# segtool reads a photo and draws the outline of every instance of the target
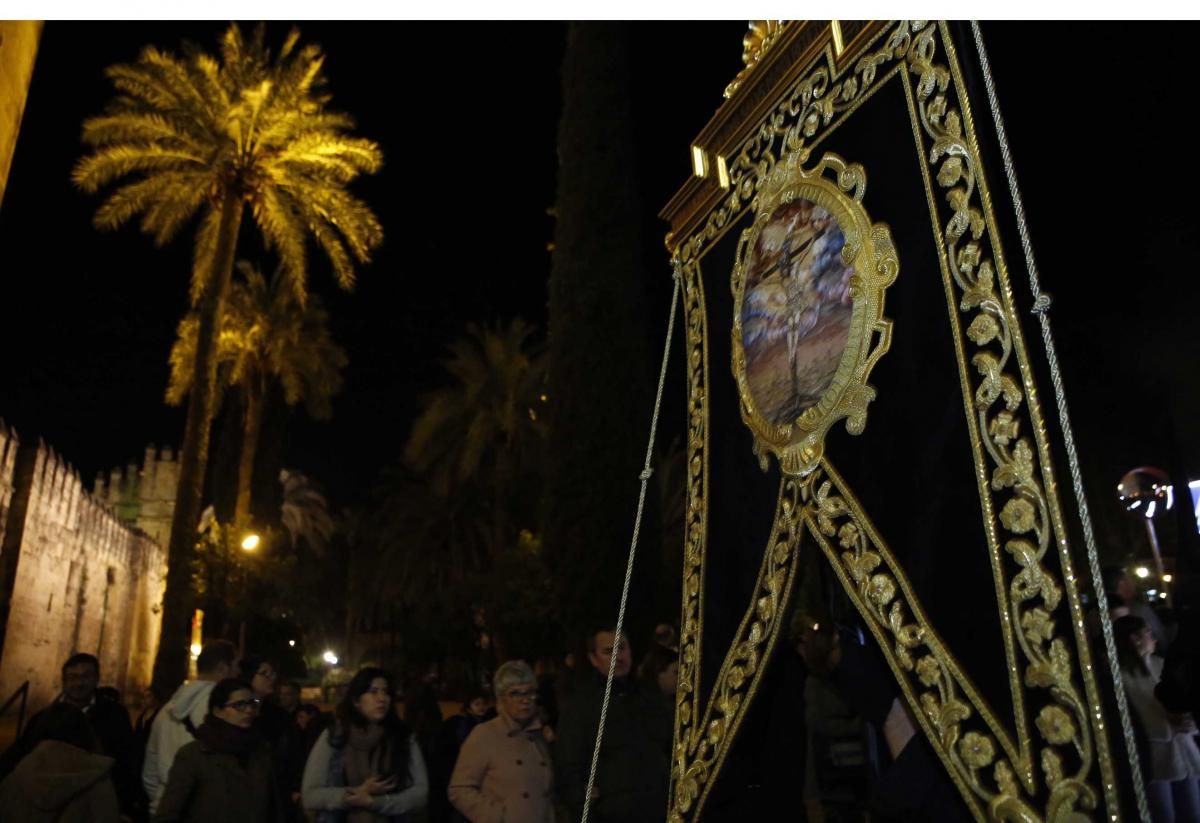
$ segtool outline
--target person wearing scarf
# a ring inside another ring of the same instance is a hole
[[[448,785],[448,797],[452,805],[471,823],[554,823],[554,778],[550,755],[536,703],[537,682],[533,671],[523,661],[508,661],[498,668],[493,679],[498,711],[497,717],[476,727],[463,744]]]
[[[426,807],[428,782],[425,764],[413,734],[392,710],[392,684],[390,676],[381,669],[368,666],[354,676],[337,708],[335,725],[321,733],[308,758],[302,783],[302,801],[305,809],[316,812],[318,823],[403,823],[411,813]]]
[[[209,696],[208,716],[195,733],[196,739],[180,749],[170,770],[166,787],[153,818],[154,823],[280,823],[283,809],[276,792],[270,749],[254,729],[259,703],[250,685],[235,679],[226,679],[216,683]]]

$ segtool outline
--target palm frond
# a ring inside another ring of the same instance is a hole
[[[149,173],[163,171],[176,171],[201,170],[206,166],[203,159],[180,148],[172,149],[153,144],[122,143],[106,146],[83,158],[77,163],[72,173],[72,181],[86,192],[94,193],[106,184],[131,173]]]

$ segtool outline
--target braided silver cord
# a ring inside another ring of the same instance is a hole
[[[647,490],[653,471],[651,464],[667,369],[682,279],[680,262],[676,257],[674,261],[674,288],[656,395],[643,468],[639,475],[641,483],[617,620],[614,633],[614,649],[611,655],[584,801],[581,823],[588,823],[594,785],[615,672],[618,645],[622,642],[622,632]]]
[[[1035,298],[1032,312],[1038,318],[1053,386],[1073,488],[1079,509],[1089,568],[1097,592],[1103,592],[1101,566],[1085,493],[1055,346],[1051,332],[1049,310],[1051,303],[1049,295],[1041,290],[1035,259],[1025,220],[1025,215],[987,56],[978,22],[972,21],[971,26],[979,58],[1014,208],[1022,246],[1025,255],[1031,290]],[[1129,767],[1139,816],[1143,823],[1151,823],[1128,705],[1117,660],[1111,617],[1103,604],[1099,604],[1098,611],[1123,734],[1129,755]]]

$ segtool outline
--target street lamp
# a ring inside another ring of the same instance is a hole
[[[1141,519],[1144,523],[1154,562],[1157,576],[1160,580],[1164,577],[1165,570],[1153,520],[1167,513],[1173,507],[1173,488],[1168,474],[1154,467],[1144,466],[1129,471],[1121,479],[1117,488],[1119,499],[1129,513]],[[1140,567],[1134,572],[1143,579],[1149,575],[1149,569]]]
[[[258,534],[251,532],[244,537],[241,542],[241,547],[244,551],[251,552],[257,549],[260,543],[260,538]]]
[[[338,656],[331,650],[326,650],[323,655],[322,659],[328,664],[332,666],[336,666],[338,662]]]

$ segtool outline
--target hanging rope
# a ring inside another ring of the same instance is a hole
[[[1101,567],[1092,524],[1084,491],[1082,477],[1054,342],[1051,332],[1049,312],[1052,300],[1041,288],[1009,146],[979,25],[972,20],[972,31],[979,56],[992,115],[994,120],[1027,267],[1031,290],[1035,298],[1032,312],[1038,318],[1057,405],[1073,487],[1080,513],[1090,573],[1097,592],[1103,592]],[[1099,604],[1098,611],[1125,744],[1130,755],[1129,764],[1138,813],[1143,823],[1151,822],[1128,706],[1118,665],[1111,619],[1107,609]]]
[[[643,468],[639,475],[641,484],[614,637],[614,647],[611,655],[584,801],[581,823],[587,823],[613,684],[618,645],[622,640],[622,632],[648,484],[653,472],[651,464],[667,370],[669,355],[682,279],[680,262],[675,258],[673,275],[674,286],[666,338],[664,345],[659,378]]]

